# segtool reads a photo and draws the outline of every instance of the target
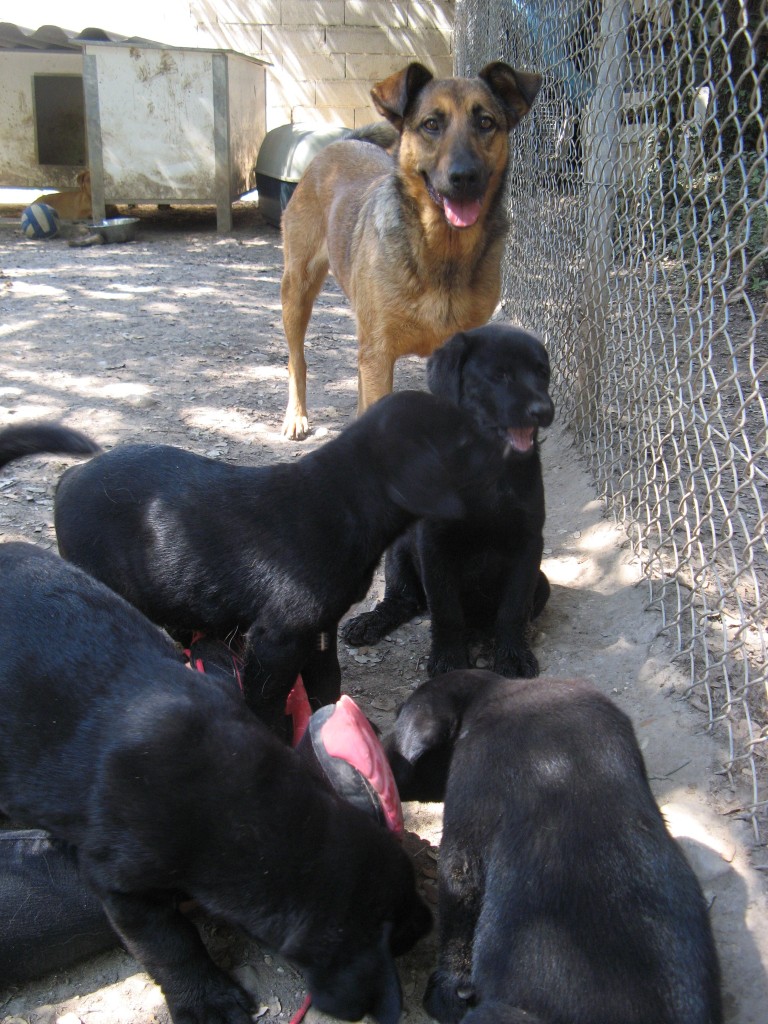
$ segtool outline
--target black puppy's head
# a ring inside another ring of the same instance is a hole
[[[398,709],[394,728],[384,739],[383,744],[402,800],[444,801],[451,759],[466,709],[476,700],[481,700],[486,687],[493,684],[499,677],[488,671],[471,669],[454,671],[431,679],[421,685]]]
[[[402,1010],[402,993],[398,975],[389,945],[391,927],[388,923],[383,925],[377,943],[359,948],[346,961],[321,967],[315,964],[304,970],[315,1008],[325,1014],[344,1020],[357,1021],[368,1013],[380,1024],[397,1024]]]
[[[324,1013],[343,1020],[357,1021],[368,1013],[380,1024],[398,1024],[402,1010],[402,993],[394,957],[410,950],[432,927],[432,915],[427,907],[415,894],[415,880],[412,866],[408,862],[399,899],[400,906],[390,908],[394,920],[384,920],[377,929],[361,931],[350,926],[345,937],[330,936],[326,946],[328,960],[318,955],[312,963],[301,965],[311,993],[314,1007]]]
[[[427,365],[428,386],[433,393],[450,399],[468,413],[485,436],[494,438],[500,444],[506,458],[525,458],[536,452],[539,428],[551,425],[554,417],[554,404],[549,394],[550,366],[546,348],[536,336],[522,329],[495,323],[454,335],[429,358]]]

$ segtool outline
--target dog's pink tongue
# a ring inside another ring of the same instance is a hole
[[[507,432],[507,436],[512,447],[519,452],[524,453],[530,450],[534,442],[534,427],[526,428],[510,428]]]
[[[451,225],[458,228],[466,227],[474,225],[478,219],[481,211],[481,202],[477,200],[465,202],[455,202],[443,196],[443,205],[446,218]]]

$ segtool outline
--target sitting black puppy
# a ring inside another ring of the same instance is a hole
[[[403,706],[385,743],[403,799],[445,799],[444,826],[439,858],[440,955],[423,1000],[428,1013],[438,1021],[471,1024],[519,1024],[530,1019],[551,1024],[718,1024],[722,1019],[718,961],[704,897],[693,871],[668,831],[650,790],[640,750],[629,718],[587,681],[541,677],[535,680],[506,679],[489,672],[466,669],[424,683]]]
[[[168,446],[124,445],[64,472],[55,497],[55,527],[61,554],[112,588],[182,641],[195,629],[221,640],[237,629],[245,634],[243,685],[247,703],[277,732],[284,730],[285,701],[300,672],[313,709],[336,702],[341,694],[336,632],[342,615],[366,594],[376,567],[387,546],[420,515],[449,520],[463,516],[470,493],[503,470],[500,454],[450,402],[424,392],[405,391],[385,397],[333,439],[296,461],[263,466],[235,466]]]
[[[396,1024],[402,1008],[394,955],[409,949],[430,927],[430,913],[417,895],[412,864],[393,835],[339,797],[249,711],[229,674],[192,672],[169,637],[107,587],[55,555],[26,544],[0,544],[0,810],[21,825],[43,828],[75,849],[81,876],[99,897],[116,932],[162,988],[175,1024],[251,1024],[249,996],[211,960],[193,924],[177,907],[184,897],[293,961],[304,973],[316,1008],[342,1019],[357,1020],[369,1012],[382,1024]]]
[[[431,648],[427,672],[432,675],[468,666],[467,625],[492,626],[495,637],[494,667],[500,674],[529,677],[538,674],[538,664],[526,638],[527,624],[541,612],[549,595],[549,584],[541,569],[545,505],[537,429],[551,425],[555,409],[548,392],[550,373],[548,355],[540,341],[526,331],[495,323],[454,336],[428,359],[428,383],[431,391],[456,403],[504,457],[504,473],[472,491],[464,519],[448,522],[429,518],[416,523],[388,549],[385,561],[385,596],[373,611],[357,615],[342,626],[341,635],[353,647],[373,643],[426,608],[431,616]]]

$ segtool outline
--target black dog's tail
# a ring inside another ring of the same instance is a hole
[[[29,455],[49,453],[82,454],[91,454],[101,451],[100,446],[78,431],[52,423],[43,422],[22,424],[0,429],[0,468],[14,460]]]
[[[392,124],[386,121],[381,121],[368,124],[352,130],[346,137],[348,139],[372,143],[390,152],[394,149],[399,140],[399,134]]]

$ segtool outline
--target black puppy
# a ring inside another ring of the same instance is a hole
[[[489,672],[470,670],[451,673],[422,685],[399,711],[394,730],[385,742],[403,798],[444,799],[444,828],[439,860],[440,956],[425,995],[425,1008],[437,1021],[491,1024],[525,1021],[524,1010],[547,1024],[718,1024],[722,1021],[718,962],[704,898],[694,873],[668,831],[651,792],[631,721],[586,680],[508,680]]]
[[[450,519],[463,515],[468,494],[501,471],[501,458],[470,422],[447,401],[422,392],[403,392],[384,398],[338,436],[298,461],[262,467],[233,466],[167,446],[122,446],[64,473],[56,495],[55,522],[60,553],[111,587],[181,640],[193,629],[224,639],[235,629],[245,632],[244,687],[247,703],[277,731],[283,730],[285,701],[300,672],[314,708],[337,701],[341,691],[336,642],[338,622],[351,605],[365,596],[380,556],[393,539],[420,515]]]
[[[0,429],[0,468],[10,462],[27,455],[48,453],[83,454],[92,454],[100,451],[99,446],[83,434],[75,430],[51,423],[42,422],[14,425]]]
[[[494,628],[495,642],[494,668],[501,674],[526,677],[538,674],[538,664],[526,637],[528,622],[539,614],[549,597],[549,583],[541,570],[545,501],[538,445],[538,428],[552,424],[555,409],[548,392],[550,373],[548,356],[542,342],[524,330],[493,324],[455,335],[427,361],[428,385],[433,392],[452,401],[467,413],[504,458],[504,473],[486,486],[473,489],[464,519],[454,522],[420,521],[392,545],[385,558],[385,596],[373,611],[356,616],[342,626],[341,635],[351,645],[372,644],[426,607],[431,617],[431,648],[427,672],[432,675],[468,666],[467,624]]]
[[[248,996],[209,957],[195,928],[177,907],[182,895],[287,957],[304,971],[316,1008],[343,1019],[357,1020],[369,1011],[382,1024],[397,1024],[402,1002],[393,955],[409,949],[430,927],[430,913],[417,896],[411,862],[393,835],[331,792],[301,761],[298,754],[272,735],[247,708],[231,678],[215,671],[205,675],[189,670],[171,640],[118,595],[57,556],[26,544],[3,544],[0,555],[0,809],[21,824],[41,827],[76,849],[81,873],[102,901],[111,922],[129,949],[161,986],[175,1024],[250,1024]]]
[[[93,956],[117,945],[120,940],[110,925],[100,900],[81,879],[74,850],[39,829],[16,829],[0,827],[0,988],[23,984],[54,971],[64,970],[76,962]]]

